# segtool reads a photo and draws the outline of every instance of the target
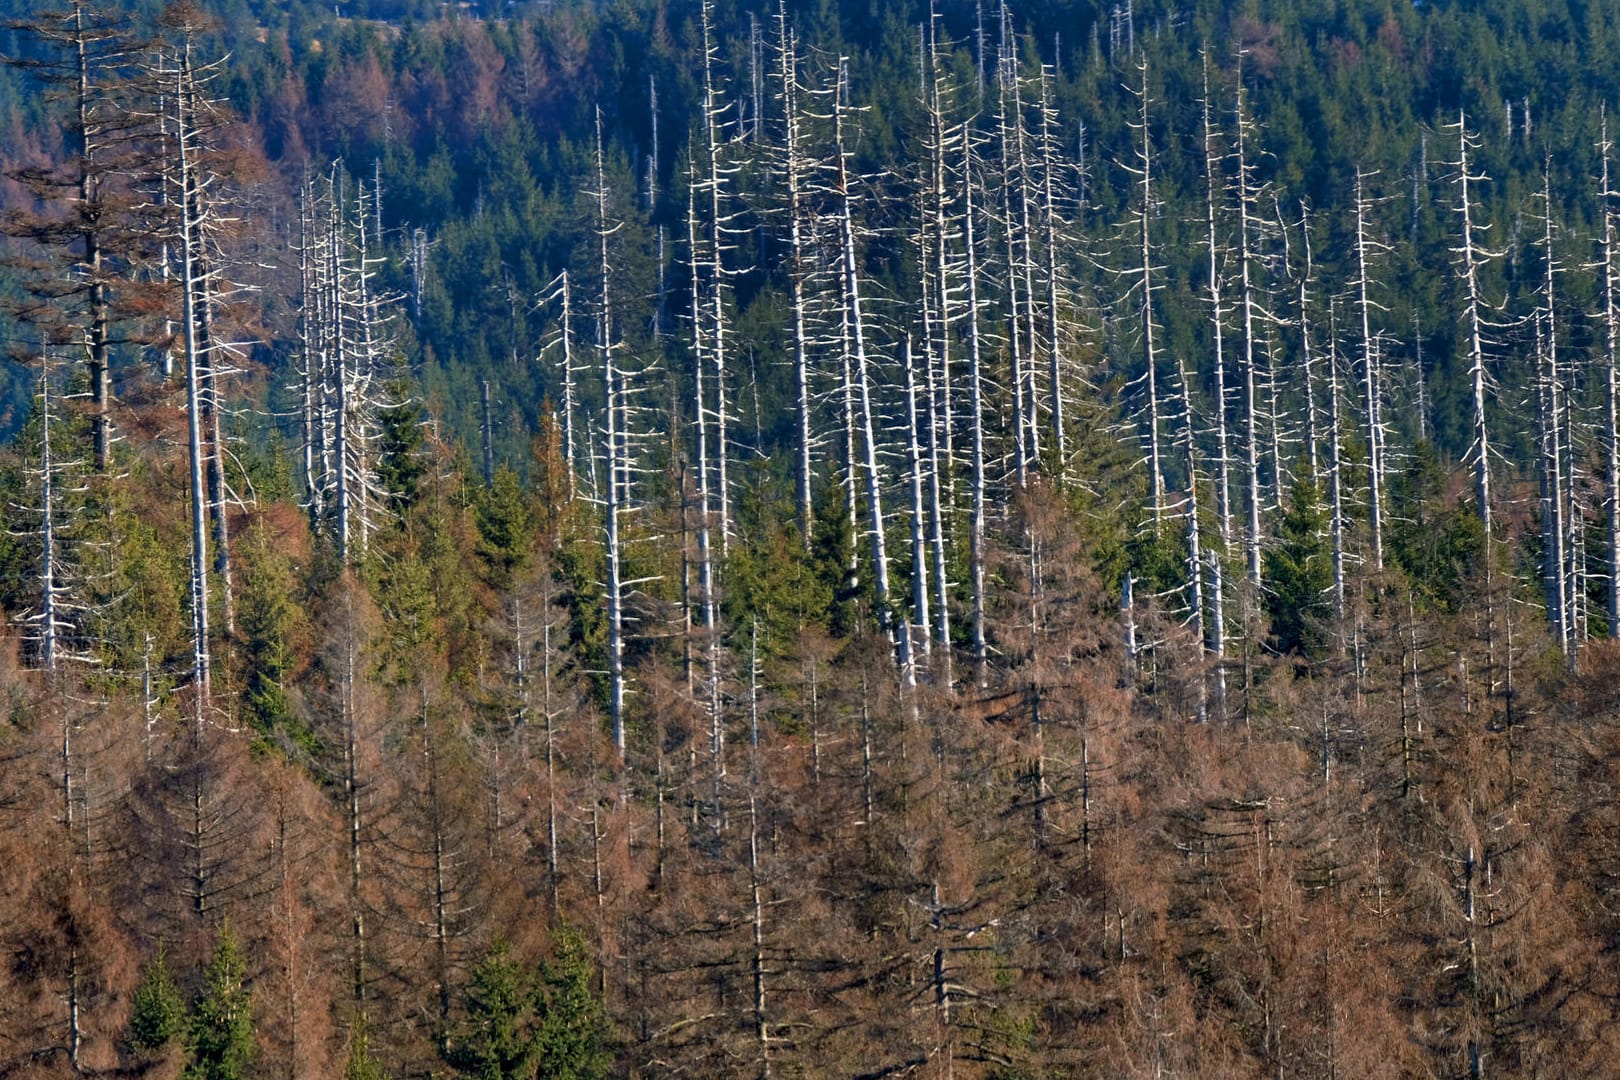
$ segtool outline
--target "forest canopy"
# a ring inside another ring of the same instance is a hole
[[[13,870],[0,890],[0,1076],[899,1076],[1583,1074],[1614,1058],[1614,791],[1620,736],[1620,278],[1609,105],[1620,101],[1620,14],[1596,3],[1070,4],[504,3],[0,2],[0,326],[8,352],[0,388],[0,852]]]

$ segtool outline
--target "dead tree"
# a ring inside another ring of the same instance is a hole
[[[985,618],[986,499],[987,467],[984,426],[986,403],[978,286],[978,263],[973,193],[978,182],[972,135],[963,129],[963,223],[968,334],[970,456],[969,460],[970,506],[969,567],[971,585],[972,621],[971,633],[977,684],[983,686],[987,679],[988,649]]]
[[[813,463],[812,412],[807,291],[810,275],[809,256],[806,232],[808,209],[803,198],[807,166],[803,145],[804,135],[801,114],[797,40],[787,20],[785,0],[778,0],[779,41],[778,89],[784,120],[780,173],[788,222],[788,266],[793,322],[793,362],[797,400],[795,461],[798,506],[804,545],[810,545],[814,519],[812,496]]]
[[[1010,354],[1014,415],[1013,420],[1014,478],[1020,487],[1027,485],[1030,472],[1038,466],[1039,452],[1035,374],[1036,335],[1029,164],[1022,104],[1022,84],[1014,49],[1010,14],[1004,3],[999,12],[1000,32],[997,68],[998,103],[996,133],[1000,162],[1001,222],[1004,245],[1007,305],[1007,340]]]
[[[1156,209],[1153,187],[1153,153],[1150,123],[1149,65],[1145,55],[1138,63],[1141,79],[1139,90],[1132,89],[1138,98],[1137,118],[1129,125],[1140,134],[1136,152],[1137,166],[1125,168],[1135,179],[1138,192],[1134,228],[1138,260],[1133,291],[1139,288],[1140,319],[1144,370],[1140,380],[1145,390],[1147,418],[1146,454],[1149,471],[1151,511],[1155,531],[1161,526],[1165,500],[1164,472],[1161,459],[1161,418],[1157,374],[1158,358],[1155,340],[1154,292],[1163,287],[1155,284],[1155,275],[1161,268],[1154,265],[1151,225]]]
[[[213,284],[219,273],[212,257],[211,238],[222,222],[214,197],[220,179],[206,167],[207,133],[218,107],[202,95],[201,86],[219,70],[217,64],[198,66],[193,59],[195,25],[180,25],[181,44],[154,69],[154,77],[167,86],[173,144],[167,147],[163,183],[172,193],[173,235],[178,253],[178,283],[181,306],[180,332],[185,364],[187,432],[192,535],[190,598],[192,611],[194,720],[199,731],[209,708],[212,670],[209,617],[209,517],[213,517],[215,550],[212,568],[221,581],[227,629],[230,625],[229,549],[220,461],[218,390],[214,353],[224,348],[212,335]]]
[[[1486,346],[1484,304],[1479,281],[1480,268],[1492,254],[1479,245],[1474,234],[1487,228],[1475,222],[1475,206],[1469,187],[1488,178],[1483,174],[1470,172],[1469,151],[1478,147],[1478,140],[1467,128],[1466,114],[1460,114],[1457,128],[1459,148],[1458,195],[1457,209],[1462,223],[1461,245],[1455,249],[1458,273],[1464,290],[1463,322],[1473,410],[1473,439],[1468,453],[1474,465],[1477,512],[1487,534],[1491,533],[1491,445],[1488,426],[1487,401],[1492,385],[1486,366]]]
[[[602,369],[604,404],[601,434],[606,484],[603,490],[604,542],[607,571],[605,590],[610,723],[612,739],[619,762],[623,763],[625,748],[624,712],[626,685],[624,665],[625,631],[621,522],[629,473],[627,433],[620,429],[625,389],[619,366],[620,347],[612,305],[610,239],[621,229],[621,223],[610,223],[601,109],[596,109],[595,190],[592,194],[596,212],[594,233],[598,242],[600,293],[597,314],[597,343]]]
[[[562,389],[562,456],[567,475],[568,495],[572,499],[577,494],[577,415],[579,411],[579,397],[576,376],[578,370],[574,347],[573,315],[574,305],[569,272],[566,267],[548,284],[544,300],[558,304],[557,328],[541,347],[541,356],[554,347],[561,353],[557,367]],[[659,243],[663,243],[661,227]]]
[[[849,93],[847,58],[839,58],[838,87],[833,106],[833,184],[841,259],[841,306],[846,333],[846,371],[852,370],[858,400],[862,450],[861,467],[864,474],[874,580],[874,600],[881,626],[887,632],[893,632],[889,572],[882,503],[882,479],[879,467],[867,340],[868,315],[863,304],[854,207],[856,178],[850,174],[845,127]],[[902,667],[910,666],[909,644],[904,634],[900,637]]]
[[[1237,256],[1240,291],[1239,302],[1242,319],[1241,362],[1244,462],[1247,493],[1247,525],[1244,540],[1250,588],[1256,592],[1262,587],[1262,512],[1264,500],[1260,477],[1261,435],[1261,410],[1257,395],[1260,324],[1268,317],[1261,304],[1259,275],[1261,255],[1257,245],[1264,218],[1258,213],[1262,192],[1255,178],[1255,164],[1251,156],[1252,120],[1246,110],[1240,71],[1235,90],[1235,200],[1237,211]]]
[[[38,555],[31,558],[32,602],[17,618],[31,647],[35,664],[52,678],[68,663],[93,664],[96,658],[83,639],[82,621],[87,602],[81,591],[82,575],[72,554],[79,515],[75,495],[83,493],[83,462],[75,459],[63,444],[57,429],[62,417],[53,346],[42,343],[36,407],[38,446],[36,464],[25,473],[27,502],[13,507],[28,523],[15,532]]]
[[[1207,627],[1204,600],[1204,553],[1199,516],[1198,490],[1199,480],[1196,429],[1193,415],[1192,398],[1184,363],[1177,359],[1177,372],[1183,419],[1181,435],[1187,470],[1187,496],[1185,501],[1186,539],[1188,549],[1186,590],[1189,624],[1201,650],[1207,649],[1211,634],[1220,637],[1219,627]],[[1207,715],[1205,683],[1200,678],[1199,717],[1201,722]]]
[[[345,196],[340,164],[335,164],[331,176],[319,187],[313,179],[304,186],[301,323],[301,386],[305,444],[303,456],[311,525],[334,542],[340,560],[352,561],[365,553],[386,499],[376,469],[381,410],[396,405],[383,394],[393,349],[385,311],[394,299],[380,295],[374,283],[376,258],[368,253],[370,216],[364,188],[357,188],[352,204]]]
[[[1372,312],[1377,306],[1369,297],[1369,257],[1386,247],[1369,238],[1367,218],[1371,202],[1365,191],[1365,181],[1373,175],[1358,170],[1355,177],[1354,203],[1356,220],[1355,244],[1356,278],[1354,285],[1360,327],[1363,403],[1367,447],[1369,487],[1368,496],[1369,560],[1375,572],[1383,568],[1383,492],[1385,485],[1384,426],[1382,422],[1381,373],[1379,355],[1379,336],[1372,330]]]
[[[1536,386],[1540,464],[1544,574],[1548,620],[1568,663],[1573,667],[1577,654],[1580,598],[1575,554],[1578,549],[1580,514],[1575,492],[1575,460],[1570,405],[1570,380],[1558,348],[1557,280],[1563,271],[1556,254],[1550,157],[1544,163],[1541,199],[1543,206],[1543,272],[1540,303],[1534,315],[1538,368]]]
[[[1208,258],[1206,293],[1209,300],[1212,336],[1213,411],[1215,446],[1215,481],[1216,509],[1224,555],[1229,553],[1233,536],[1230,484],[1230,442],[1227,424],[1227,398],[1224,335],[1227,314],[1224,298],[1225,274],[1221,263],[1228,250],[1218,237],[1217,207],[1225,187],[1218,147],[1219,134],[1213,123],[1208,74],[1208,54],[1206,48],[1203,53],[1204,87],[1203,108],[1203,141],[1206,189],[1206,242]]]
[[[716,48],[713,42],[713,1],[705,0],[701,5],[701,25],[704,53],[703,92],[703,152],[707,169],[699,182],[708,204],[705,221],[704,286],[708,320],[706,339],[708,357],[713,367],[715,404],[712,413],[715,425],[715,492],[722,556],[729,551],[729,538],[732,531],[727,463],[729,453],[727,391],[728,323],[724,254],[728,247],[725,239],[730,218],[724,211],[725,181],[732,170],[721,163],[721,131],[729,105],[721,99],[714,72]],[[707,407],[700,400],[699,409]]]
[[[951,356],[954,282],[961,280],[972,254],[971,249],[953,259],[952,244],[966,231],[955,227],[950,159],[952,130],[945,113],[955,87],[947,81],[937,42],[938,16],[931,6],[923,47],[921,78],[924,106],[928,119],[924,223],[918,234],[923,258],[923,303],[929,423],[928,430],[931,570],[933,574],[935,635],[942,645],[943,682],[951,684],[950,600],[947,540],[947,515],[954,500],[951,480],[954,448],[954,416]],[[977,304],[969,314],[970,346],[977,349]],[[957,129],[963,141],[969,138],[965,128]],[[966,173],[967,153],[964,149],[963,177]],[[938,333],[930,333],[929,321]]]
[[[1064,415],[1062,325],[1060,314],[1060,295],[1063,290],[1060,247],[1061,225],[1059,210],[1060,172],[1061,167],[1057,139],[1057,115],[1051,92],[1054,70],[1049,64],[1041,67],[1039,108],[1040,129],[1037,141],[1040,169],[1040,219],[1044,237],[1047,336],[1050,424],[1061,478],[1067,458],[1067,444]]]
[[[1600,189],[1598,194],[1602,218],[1600,254],[1604,362],[1605,432],[1605,470],[1607,503],[1608,577],[1608,625],[1610,638],[1620,638],[1620,263],[1617,259],[1614,200],[1615,194],[1611,188],[1610,161],[1613,145],[1607,134],[1606,112],[1602,116]]]
[[[61,128],[67,145],[67,160],[57,165],[16,167],[7,174],[46,206],[42,213],[16,207],[6,212],[0,231],[48,247],[63,248],[66,266],[29,286],[37,298],[18,311],[25,320],[64,324],[57,329],[83,348],[90,401],[93,463],[97,473],[106,473],[112,441],[110,356],[117,343],[119,258],[130,256],[134,231],[127,199],[121,194],[118,173],[140,170],[134,159],[142,117],[117,99],[128,83],[134,48],[126,19],[81,0],[68,0],[66,7],[40,10],[7,25],[44,47],[7,61],[38,78],[48,98],[62,102]]]

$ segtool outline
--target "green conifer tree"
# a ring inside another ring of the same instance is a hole
[[[228,927],[223,929],[213,958],[205,971],[203,991],[194,1008],[187,1038],[190,1061],[184,1073],[185,1080],[243,1080],[248,1074],[248,1065],[254,1052],[254,1033],[250,991],[246,984],[246,966],[235,936]]]
[[[143,967],[142,980],[134,992],[128,1032],[130,1042],[138,1051],[149,1052],[163,1048],[182,1030],[185,1018],[185,1005],[167,965],[165,949],[160,945],[157,954]]]
[[[1303,474],[1296,478],[1275,542],[1264,554],[1265,607],[1271,621],[1272,646],[1279,652],[1315,657],[1324,652],[1328,644],[1327,626],[1332,613],[1329,595],[1333,583],[1331,562],[1326,542],[1326,515],[1318,487]]]

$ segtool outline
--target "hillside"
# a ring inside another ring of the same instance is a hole
[[[83,7],[3,4],[0,319],[9,347],[1,447],[0,851],[13,869],[0,893],[0,1076],[1189,1075],[1582,1075],[1614,1057],[1614,771],[1620,759],[1620,276],[1607,105],[1620,101],[1620,17],[1598,4],[905,5],[244,3]]]

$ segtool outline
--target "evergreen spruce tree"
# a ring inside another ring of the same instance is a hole
[[[578,932],[562,927],[554,938],[554,956],[535,970],[525,967],[505,941],[498,941],[473,970],[465,996],[467,1015],[459,1036],[453,1040],[446,1057],[461,1074],[485,1080],[591,1080],[608,1075],[612,1062],[610,1047],[611,1031],[603,1004],[592,985],[595,977],[587,941]]]
[[[1327,522],[1320,491],[1309,478],[1297,476],[1274,543],[1265,550],[1265,607],[1271,621],[1271,642],[1280,653],[1297,653],[1312,659],[1325,651],[1328,643],[1327,626],[1333,612],[1329,598],[1333,583],[1331,560],[1324,542]]]
[[[246,984],[246,965],[234,933],[227,927],[222,930],[213,958],[204,973],[204,985],[191,1017],[187,1039],[190,1060],[183,1074],[186,1080],[242,1080],[249,1075],[248,1066],[254,1054],[254,1031],[250,992]]]
[[[158,952],[143,968],[142,979],[134,993],[128,1031],[129,1042],[139,1051],[152,1052],[164,1048],[182,1031],[185,1019],[184,1001],[167,965],[165,949],[160,945]]]

